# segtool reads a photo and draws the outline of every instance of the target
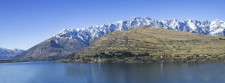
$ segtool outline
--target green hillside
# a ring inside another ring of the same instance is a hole
[[[134,28],[127,31],[113,32],[100,38],[93,43],[87,48],[73,56],[66,58],[60,60],[60,61],[79,62],[86,62],[90,63],[103,62],[119,62],[132,63],[165,62],[223,62],[225,57],[225,37],[216,37],[205,35],[191,33],[178,31],[169,30],[160,28],[156,28],[148,26],[142,26],[140,27]]]

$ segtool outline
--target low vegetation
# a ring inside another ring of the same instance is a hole
[[[59,61],[74,62],[87,62],[91,63],[102,62],[126,62],[130,63],[135,62],[133,63],[146,62],[221,62],[225,61],[225,42],[224,37],[217,37],[199,34],[184,32],[178,31],[174,31],[160,28],[156,28],[149,26],[143,26],[135,28],[134,28],[127,31],[117,32],[113,32],[100,38],[93,43],[87,48],[73,56],[70,57],[73,57],[69,59],[64,58]]]

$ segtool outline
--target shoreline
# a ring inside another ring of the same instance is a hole
[[[41,60],[33,59],[29,60],[25,59],[0,59],[0,63],[8,63],[25,62],[29,62],[46,61],[50,61],[62,63],[225,63],[225,54],[221,54],[223,55],[194,55],[178,56],[180,55],[173,56],[167,55],[161,56],[155,55],[145,56],[141,56],[123,57],[114,57],[108,58],[102,57],[84,56],[82,57],[64,58],[56,60],[49,59]]]
[[[188,55],[182,56],[178,55],[174,56],[168,55],[161,56],[155,55],[151,56],[142,56],[124,57],[115,57],[107,58],[103,56],[101,57],[87,56],[79,57],[75,57],[71,59],[66,58],[62,59],[59,59],[58,62],[63,62],[68,63],[72,62],[79,63],[160,63],[164,62],[173,63],[225,63],[225,54],[221,54],[223,55]]]

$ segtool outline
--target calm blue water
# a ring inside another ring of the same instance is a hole
[[[21,63],[0,63],[0,83],[225,83],[225,64],[220,63],[214,64],[198,63],[193,63],[189,64],[185,63],[166,63],[144,64],[108,64],[104,63],[98,64],[94,64],[68,63],[46,62],[23,62]]]

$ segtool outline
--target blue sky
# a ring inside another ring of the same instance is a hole
[[[0,47],[9,48],[14,48],[27,49],[39,43],[56,34],[65,28],[79,28],[88,27],[94,25],[98,25],[107,24],[121,20],[127,20],[133,17],[149,17],[155,19],[161,20],[166,19],[176,19],[180,20],[191,19],[201,20],[199,21],[207,20],[211,21],[215,19],[219,19],[225,21],[225,10],[224,12],[225,4],[225,0],[0,0]]]

